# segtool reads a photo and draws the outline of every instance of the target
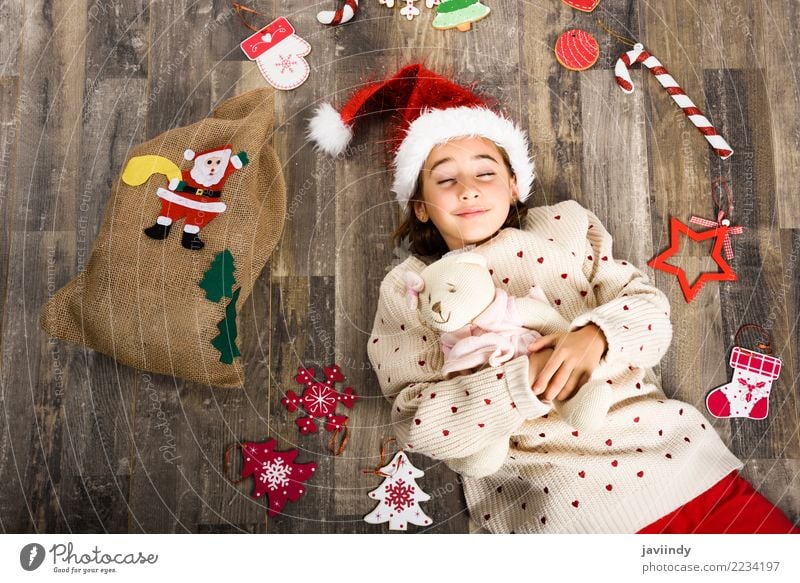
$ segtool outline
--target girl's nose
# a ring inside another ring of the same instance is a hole
[[[460,196],[462,200],[467,200],[471,199],[476,198],[479,196],[479,192],[470,188],[466,188],[461,194],[461,196]]]

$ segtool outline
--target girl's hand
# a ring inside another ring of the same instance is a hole
[[[601,329],[592,323],[579,329],[565,334],[555,334],[542,337],[527,347],[530,353],[535,353],[554,346],[552,354],[536,378],[533,384],[534,393],[544,400],[566,400],[581,386],[587,381],[599,363],[607,348],[607,341]]]
[[[529,357],[529,370],[528,379],[531,380],[531,387],[533,387],[533,383],[549,360],[554,351],[552,348],[544,348],[536,352],[529,352],[528,359]]]

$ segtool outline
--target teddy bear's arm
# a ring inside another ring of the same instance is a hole
[[[549,304],[543,301],[529,297],[522,297],[515,300],[516,309],[524,327],[530,329],[538,331],[541,335],[546,335],[566,332],[569,328],[570,323],[554,308]]]

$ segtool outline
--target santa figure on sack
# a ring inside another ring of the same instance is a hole
[[[153,239],[162,240],[168,238],[173,222],[185,219],[181,244],[187,249],[196,250],[202,249],[204,244],[198,236],[201,229],[226,210],[226,204],[220,200],[223,187],[230,174],[246,165],[249,161],[245,151],[232,156],[232,149],[230,144],[222,147],[202,152],[198,154],[188,148],[184,153],[184,159],[194,162],[191,169],[181,171],[181,178],[172,177],[168,185],[168,189],[158,188],[157,196],[162,199],[161,211],[154,225],[144,229],[144,233]]]

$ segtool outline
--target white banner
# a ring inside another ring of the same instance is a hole
[[[795,582],[799,580],[798,537],[786,535],[728,536],[693,535],[681,536],[437,535],[415,536],[403,533],[392,536],[364,535],[31,535],[4,535],[0,540],[0,581],[106,581],[114,583],[152,581],[230,581],[246,579],[269,581],[333,580],[351,582],[387,583],[416,577],[424,582],[435,576],[452,580],[479,581],[553,580],[558,581],[694,581],[714,582],[750,581],[762,583]]]

